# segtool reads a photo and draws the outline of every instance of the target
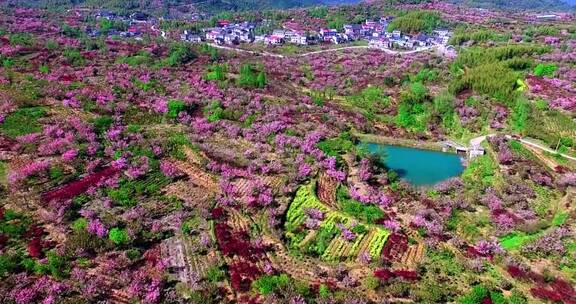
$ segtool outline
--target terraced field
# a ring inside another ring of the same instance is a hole
[[[334,232],[329,236],[333,236],[328,242],[327,246],[320,256],[321,259],[328,262],[347,261],[358,261],[361,255],[368,253],[373,260],[379,258],[390,232],[378,226],[358,222],[360,221],[346,214],[331,208],[319,200],[315,194],[312,186],[302,186],[298,191],[295,198],[288,209],[285,226],[287,238],[291,240],[296,247],[303,249],[312,243],[317,242],[320,237],[318,231],[327,231]],[[309,209],[316,209],[324,213],[324,218],[316,229],[309,229],[305,227],[305,223],[309,218],[305,211]],[[361,225],[365,227],[365,231],[357,233],[355,239],[345,239],[340,232],[339,224],[349,227],[353,225]]]

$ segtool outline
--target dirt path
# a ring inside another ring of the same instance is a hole
[[[371,49],[380,50],[386,53],[394,55],[408,55],[422,52],[434,49],[437,46],[433,46],[421,49],[409,51],[396,51],[387,49],[383,49],[375,48],[368,46],[352,46],[337,48],[315,51],[310,52],[301,54],[291,55],[285,55],[277,54],[266,52],[259,52],[241,49],[232,47],[224,46],[213,43],[208,43],[208,45],[215,48],[227,50],[236,52],[241,53],[264,56],[280,58],[301,57],[305,57],[324,53],[340,51],[358,49]]]
[[[531,146],[544,151],[547,152],[554,154],[557,154],[567,159],[574,161],[576,161],[576,157],[572,157],[572,156],[561,153],[559,153],[549,148],[530,141],[526,139],[518,139],[520,142],[526,145]],[[510,139],[512,137],[507,135],[506,137]]]

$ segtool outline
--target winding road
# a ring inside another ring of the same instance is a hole
[[[432,50],[438,46],[433,46],[425,48],[409,51],[397,51],[386,49],[375,48],[368,46],[352,46],[337,48],[315,51],[310,52],[301,54],[289,55],[285,55],[277,54],[266,52],[259,52],[247,50],[231,47],[220,45],[213,43],[208,43],[211,47],[242,53],[280,58],[301,57],[305,57],[324,53],[356,49],[377,49],[389,54],[398,55],[406,55],[413,54],[425,51]]]
[[[526,139],[522,138],[518,138],[520,139],[516,139],[517,140],[522,143],[543,151],[554,154],[557,154],[567,159],[569,159],[573,161],[576,161],[576,157],[571,156],[566,154],[560,153],[549,148],[530,141]],[[479,147],[483,141],[484,141],[489,137],[495,136],[495,134],[488,134],[490,135],[486,135],[474,138],[470,141],[470,146],[473,147]],[[511,139],[515,139],[515,138],[510,135],[505,135],[506,138],[510,140]]]
[[[576,161],[576,157],[561,153],[559,153],[556,151],[549,148],[521,138],[522,139],[516,139],[519,141],[524,144],[541,150],[549,153],[556,154],[557,154],[567,159],[569,159],[573,161]],[[513,137],[507,135],[505,136],[509,139]]]

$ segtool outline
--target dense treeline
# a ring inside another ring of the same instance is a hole
[[[396,18],[390,23],[388,27],[388,31],[399,30],[403,32],[411,33],[426,32],[432,32],[436,28],[442,25],[443,23],[439,13],[430,11],[413,11],[402,15]]]
[[[519,74],[501,64],[497,63],[490,63],[482,65],[467,70],[458,85],[453,87],[457,91],[467,88],[470,88],[479,93],[491,96],[501,101],[506,102],[515,98],[516,94],[515,89],[516,82],[519,78]]]
[[[532,67],[532,59],[525,57],[536,54],[542,54],[550,50],[548,47],[536,45],[525,44],[521,45],[510,45],[490,48],[474,47],[463,50],[453,64],[452,69],[453,72],[460,75],[451,83],[450,88],[452,93],[456,94],[467,89],[472,89],[478,93],[487,95],[507,104],[511,105],[517,97],[520,90],[518,83],[520,76],[519,71]]]
[[[546,46],[529,44],[515,44],[513,45],[509,45],[489,48],[475,47],[466,49],[461,52],[456,60],[455,59],[454,65],[460,68],[468,67],[469,68],[484,64],[496,62],[500,62],[518,57],[535,55],[536,54],[542,54],[550,51],[550,47]]]
[[[478,29],[460,28],[455,31],[454,36],[450,39],[449,44],[454,45],[460,45],[467,42],[479,43],[489,41],[506,41],[511,38],[511,34],[500,34],[493,30],[485,29]]]

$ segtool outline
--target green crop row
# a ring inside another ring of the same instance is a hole
[[[338,261],[346,251],[346,258],[356,257],[359,253],[362,240],[368,241],[368,251],[373,258],[378,258],[389,235],[388,231],[380,227],[368,224],[366,232],[358,235],[354,241],[348,242],[340,238],[339,233],[332,236],[332,239],[326,239],[327,235],[317,236],[313,241],[305,246],[307,252],[313,252],[319,255],[324,261]],[[325,215],[319,229],[323,231],[339,231],[336,225],[339,224],[347,225],[355,220],[352,216],[331,209],[322,203],[315,195],[311,186],[304,186],[299,189],[287,213],[285,228],[288,232],[292,232],[303,224],[307,217],[306,210],[310,208],[321,210]],[[306,234],[301,234],[298,241],[302,241]],[[364,239],[369,236],[371,239]]]
[[[389,235],[389,232],[385,230],[381,229],[379,229],[376,234],[372,239],[370,242],[369,248],[369,252],[373,259],[374,258],[378,258]]]
[[[368,234],[358,235],[351,248],[348,256],[355,257],[358,255],[360,247],[362,240],[369,234],[367,233]]]
[[[315,196],[311,191],[310,187],[301,187],[298,191],[295,198],[290,207],[287,214],[287,224],[290,223],[293,227],[297,227],[305,221],[306,217],[305,210],[312,208],[320,210],[326,213],[330,212],[330,209],[321,203]]]

